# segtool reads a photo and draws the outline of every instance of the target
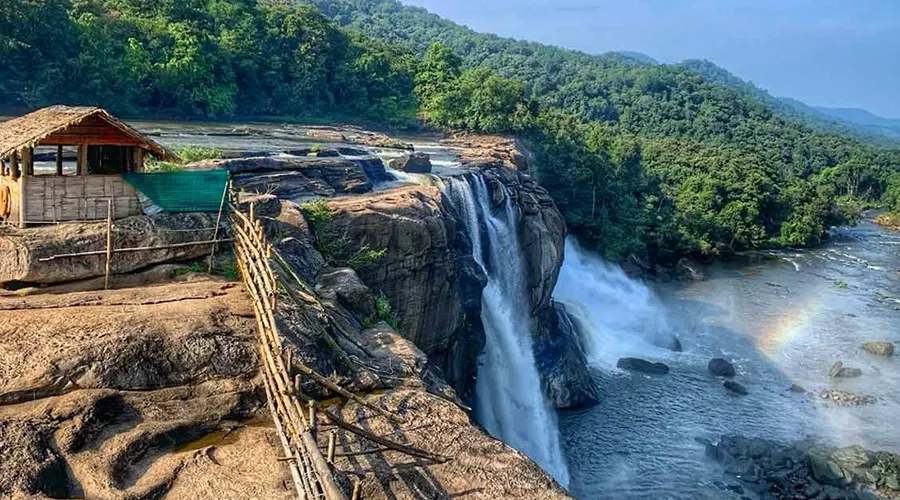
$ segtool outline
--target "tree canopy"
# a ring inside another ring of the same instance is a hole
[[[415,126],[421,118],[430,128],[516,134],[524,138],[537,157],[534,172],[564,212],[570,231],[611,259],[634,253],[666,262],[687,253],[715,255],[771,246],[806,246],[821,243],[832,225],[853,222],[862,208],[880,205],[900,209],[900,151],[876,147],[813,120],[706,61],[669,65],[620,53],[596,55],[481,34],[394,0],[314,0],[313,4],[283,0],[7,0],[0,5],[0,57],[8,69],[0,80],[0,107],[15,113],[57,102],[100,105],[123,115],[219,118],[237,116],[339,117],[396,126]]]

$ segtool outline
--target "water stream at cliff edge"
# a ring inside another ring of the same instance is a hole
[[[569,475],[560,445],[555,409],[550,408],[543,393],[533,354],[529,319],[525,287],[522,278],[525,274],[516,230],[519,216],[517,208],[507,195],[504,206],[492,211],[490,197],[483,179],[477,175],[470,178],[472,183],[456,178],[450,180],[450,197],[459,208],[473,245],[473,257],[488,275],[488,283],[483,293],[481,317],[486,337],[486,346],[479,359],[476,387],[475,416],[488,432],[529,456],[563,485],[568,485]],[[481,221],[488,241],[482,242]]]

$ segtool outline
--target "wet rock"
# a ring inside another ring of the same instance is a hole
[[[736,382],[730,380],[724,382],[723,385],[727,390],[733,393],[740,395],[747,395],[748,393],[747,389],[742,385]]]
[[[831,389],[824,389],[818,393],[821,399],[833,402],[840,406],[856,406],[872,404],[878,400],[874,397],[869,395],[858,395],[850,392]]]
[[[696,281],[703,281],[705,277],[702,271],[700,264],[686,257],[682,257],[676,264],[675,270],[679,278],[680,279],[684,279]]]
[[[432,172],[432,165],[429,154],[424,153],[411,153],[399,158],[391,160],[390,164],[392,168],[409,173],[427,174]]]
[[[533,345],[537,367],[544,387],[550,400],[556,408],[573,408],[594,405],[599,402],[599,391],[595,384],[587,365],[587,360],[580,344],[580,335],[575,324],[571,319],[563,305],[553,301],[552,307],[546,309],[539,315],[538,322],[539,327],[536,332]]]
[[[790,392],[799,393],[805,393],[806,391],[803,387],[793,383],[789,389]]]
[[[837,377],[843,367],[843,363],[840,361],[838,361],[834,363],[829,372],[829,376],[832,377]]]
[[[893,343],[884,341],[865,342],[862,347],[867,351],[874,355],[887,356],[889,357],[894,355],[895,347]]]
[[[709,361],[708,368],[709,373],[716,376],[731,377],[735,376],[736,373],[733,364],[722,358],[714,358]]]
[[[842,367],[833,377],[840,378],[856,378],[862,376],[862,370],[858,368]]]
[[[662,363],[656,362],[656,363],[637,358],[620,358],[617,363],[617,367],[621,369],[649,374],[662,375],[668,374],[670,370],[668,366]]]

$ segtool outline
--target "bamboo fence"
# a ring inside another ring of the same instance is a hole
[[[289,288],[273,270],[273,263],[294,279],[301,288],[310,288],[291,269],[269,242],[251,203],[247,215],[230,203],[231,232],[237,260],[246,288],[252,299],[259,334],[262,371],[270,410],[282,443],[299,498],[304,499],[346,500],[345,494],[338,486],[329,465],[334,463],[335,456],[348,456],[393,451],[438,463],[447,462],[450,458],[396,442],[345,421],[336,414],[325,408],[317,408],[314,400],[309,399],[305,409],[302,401],[301,378],[305,376],[327,389],[378,413],[396,423],[404,423],[403,418],[344,389],[293,357],[283,344],[275,320],[279,287],[288,292],[288,296],[293,297]],[[316,414],[321,415],[336,428],[346,431],[380,446],[366,451],[335,454],[335,430],[330,431],[325,457],[320,449],[316,436]],[[351,500],[360,500],[362,484],[357,480],[353,487]]]

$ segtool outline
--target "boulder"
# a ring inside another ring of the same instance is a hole
[[[804,393],[806,392],[805,388],[796,384],[792,384],[789,389],[790,392],[799,393]]]
[[[361,281],[356,272],[349,268],[327,268],[318,274],[315,290],[317,294],[327,300],[336,299],[349,309],[363,318],[370,318],[376,315],[376,302],[375,297],[369,288]]]
[[[573,408],[593,405],[599,403],[599,392],[588,368],[586,357],[580,343],[580,334],[563,305],[553,302],[551,307],[542,311],[538,318],[538,328],[534,337],[533,347],[538,370],[550,401],[557,409]]]
[[[838,361],[834,363],[829,372],[829,376],[832,377],[837,377],[838,375],[841,371],[843,367],[843,363],[840,361]]]
[[[729,391],[736,394],[741,395],[747,395],[748,393],[747,389],[742,385],[738,383],[731,380],[723,382],[723,386]]]
[[[429,154],[414,152],[395,159],[391,160],[390,164],[392,168],[409,173],[428,174],[432,172],[432,165]]]
[[[656,363],[637,358],[632,358],[626,357],[618,360],[617,367],[621,369],[656,375],[663,375],[668,374],[670,370],[668,366],[662,363],[656,362]]]
[[[722,358],[714,358],[709,361],[708,368],[709,373],[716,376],[731,377],[735,376],[736,373],[733,364]]]
[[[865,342],[862,347],[867,351],[874,355],[887,356],[889,357],[894,355],[895,347],[893,343],[884,341]]]
[[[53,284],[86,279],[105,275],[107,230],[105,222],[92,223],[76,223],[17,230],[10,229],[0,233],[0,285],[12,283]],[[171,247],[175,244],[212,240],[217,213],[162,213],[116,220],[113,229],[114,248],[165,247],[158,250],[116,253],[112,260],[111,273],[124,274],[151,267],[156,264],[192,260],[209,254],[210,245]],[[95,255],[68,257],[60,255],[97,251]]]
[[[833,375],[833,377],[840,378],[856,378],[862,376],[862,370],[858,368],[843,367],[837,371],[837,373]]]

